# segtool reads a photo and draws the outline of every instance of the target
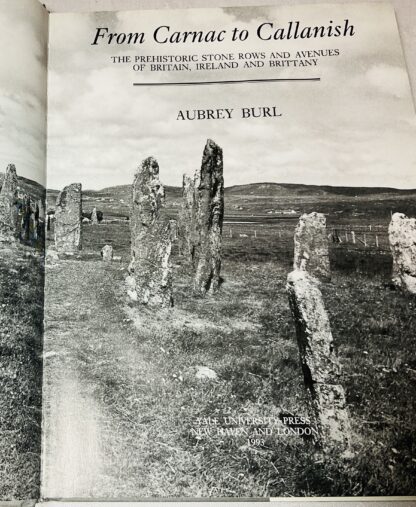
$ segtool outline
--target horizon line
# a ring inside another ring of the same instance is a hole
[[[287,185],[296,186],[341,188],[362,189],[381,189],[411,192],[409,191],[416,192],[416,186],[412,187],[403,188],[388,186],[376,185],[372,186],[364,185],[331,184],[327,183],[318,184],[314,183],[285,182],[267,181],[256,181],[258,182],[241,183],[237,183],[226,186],[224,186],[224,189],[228,189],[239,186],[260,185],[278,185],[283,186]],[[130,183],[119,183],[121,184],[109,185],[97,189],[91,188],[86,188],[82,190],[85,192],[98,192],[110,188],[133,185]],[[59,189],[42,185],[42,183],[22,175],[17,174],[18,179],[25,179],[42,187],[46,190],[59,192]],[[163,184],[167,187],[182,189],[181,185]],[[0,170],[0,175],[4,176],[5,172]],[[62,188],[72,183],[69,183],[60,188]]]
[[[370,189],[393,190],[403,192],[416,192],[416,187],[404,188],[400,188],[396,187],[375,185],[376,186],[354,185],[344,185],[301,183],[275,182],[265,181],[260,181],[258,182],[234,184],[228,186],[224,186],[224,190],[236,187],[242,187],[254,185],[272,185],[283,186],[287,185],[294,186],[301,186],[321,188],[328,187],[336,189],[339,188],[362,189]],[[123,183],[119,184],[105,186],[98,189],[88,188],[82,189],[83,192],[99,192],[108,189],[132,185],[132,183]],[[178,189],[182,189],[182,185],[163,184],[163,186]],[[50,191],[60,192],[60,190],[55,188],[47,188],[45,190]]]

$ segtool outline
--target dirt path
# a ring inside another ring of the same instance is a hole
[[[176,286],[177,306],[166,311],[130,306],[125,292],[123,266],[118,263],[105,263],[100,260],[62,260],[47,269],[45,311],[43,409],[43,449],[42,494],[44,499],[114,499],[265,495],[264,481],[260,476],[256,490],[251,481],[245,482],[241,479],[247,471],[248,454],[245,436],[225,442],[221,435],[201,440],[193,435],[198,418],[220,413],[240,414],[243,397],[246,409],[263,416],[251,400],[264,393],[263,370],[257,367],[252,375],[244,372],[256,368],[251,358],[267,348],[259,324],[259,314],[270,294],[264,294],[261,279],[255,295],[249,283],[225,272],[227,283],[218,299],[206,299],[203,304],[187,296],[189,279]],[[211,380],[197,378],[196,373],[201,365],[216,370],[218,377]],[[255,271],[255,277],[270,278],[270,268]],[[277,415],[280,407],[269,404],[267,415]],[[265,461],[267,457],[256,454],[255,459]],[[288,377],[293,378],[293,370],[288,368]],[[277,293],[273,285],[269,293]],[[284,404],[292,412],[292,405]],[[241,364],[235,360],[241,355]]]
[[[70,498],[127,498],[149,496],[160,484],[169,491],[168,477],[173,472],[162,459],[154,459],[155,453],[166,456],[168,461],[183,453],[183,462],[189,461],[186,451],[175,449],[170,451],[169,437],[172,423],[164,417],[163,398],[159,408],[154,403],[165,383],[156,364],[145,359],[137,341],[137,331],[132,324],[127,322],[127,316],[123,309],[125,302],[122,265],[116,263],[108,264],[101,261],[85,261],[65,260],[48,268],[46,282],[43,397],[44,401],[43,434],[42,493],[43,499]],[[150,480],[155,474],[157,478],[157,487]],[[158,430],[154,430],[151,421],[157,421]],[[153,469],[147,464],[151,458]]]
[[[82,385],[77,377],[76,371],[69,369],[62,371],[62,375],[56,385],[54,395],[55,399],[51,401],[49,416],[50,420],[48,440],[45,451],[44,466],[48,473],[44,476],[45,480],[43,491],[44,496],[50,498],[90,497],[94,495],[95,486],[99,480],[101,472],[103,458],[100,447],[100,436],[99,423],[100,413],[97,404]]]
[[[80,352],[89,346],[89,336],[101,328],[103,316],[102,311],[94,311],[100,304],[100,295],[96,291],[103,288],[88,276],[94,272],[105,277],[101,263],[91,262],[63,261],[48,270],[46,293],[44,353],[44,401],[45,407],[43,423],[43,481],[42,494],[44,498],[87,498],[111,495],[111,482],[106,481],[103,444],[109,424],[104,408],[95,397],[95,385],[82,375],[83,362],[80,358]],[[112,328],[110,338],[117,338],[124,330]],[[111,314],[111,308],[105,308],[106,312]],[[90,350],[93,359],[94,349]]]

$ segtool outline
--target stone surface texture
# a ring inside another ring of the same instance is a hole
[[[15,166],[10,163],[7,167],[4,178],[2,187],[0,193],[0,241],[13,241],[16,234],[16,227],[17,213],[16,202],[18,182],[16,170]]]
[[[82,187],[80,183],[74,183],[62,189],[57,198],[55,212],[55,244],[57,252],[75,253],[82,248]]]
[[[295,230],[294,243],[294,269],[306,271],[321,281],[325,282],[330,281],[331,277],[329,258],[329,253],[328,240],[326,226],[326,219],[324,214],[314,212],[309,214],[303,214],[300,218],[297,226]]]
[[[194,281],[194,290],[196,294],[203,295],[216,292],[220,283],[221,257],[222,232],[224,212],[224,189],[223,166],[223,151],[213,140],[208,140],[205,147],[200,171],[198,171],[195,180],[195,189],[197,204],[196,228],[198,240],[195,250],[195,257],[196,271]]]
[[[390,247],[393,259],[393,264],[392,281],[398,287],[411,294],[416,295],[416,218],[409,218],[405,215],[401,213],[394,213],[391,219],[388,230]]]
[[[132,191],[132,210],[130,223],[132,244],[132,258],[129,268],[130,274],[134,281],[128,280],[128,292],[131,299],[143,304],[154,306],[168,307],[173,305],[172,284],[172,267],[170,258],[172,246],[172,231],[173,225],[160,216],[160,210],[164,201],[164,188],[159,178],[159,167],[157,162],[152,156],[144,160],[135,175]]]
[[[195,183],[192,177],[183,174],[182,197],[182,201],[181,208],[179,212],[179,225],[178,223],[179,246],[180,252],[193,264],[197,240],[196,221],[197,205],[195,191]]]
[[[295,324],[301,364],[304,376],[305,385],[308,391],[311,410],[317,423],[320,436],[320,444],[324,451],[348,451],[351,441],[351,430],[344,389],[341,383],[341,367],[335,351],[330,324],[320,288],[320,282],[303,270],[298,269],[291,272],[288,276],[287,290],[291,309]]]

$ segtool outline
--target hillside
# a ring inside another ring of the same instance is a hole
[[[231,186],[225,188],[225,194],[232,196],[257,196],[261,197],[286,196],[329,196],[333,195],[356,196],[391,194],[407,195],[416,194],[416,189],[397,189],[389,187],[357,187],[297,184],[283,183],[264,182]],[[117,200],[121,200],[129,201],[131,194],[131,185],[117,185],[119,186],[107,187],[97,191],[87,189],[82,192],[84,196],[96,199],[112,197]],[[165,186],[166,196],[175,199],[181,197],[181,187]],[[48,190],[48,195],[56,198],[59,192],[58,190]]]
[[[372,188],[364,187],[338,187],[292,184],[262,183],[256,183],[229,187],[225,189],[225,198],[226,206],[225,213],[228,220],[234,217],[253,215],[266,216],[272,215],[276,218],[289,215],[294,219],[302,213],[316,211],[326,214],[328,218],[342,215],[343,218],[367,215],[382,217],[387,220],[391,212],[398,209],[412,217],[416,212],[416,190],[404,190],[376,187]],[[126,218],[130,215],[131,185],[121,185],[102,189],[101,191],[83,190],[83,212],[90,213],[94,207],[103,212],[106,218]],[[166,186],[166,204],[164,208],[164,213],[171,218],[175,218],[182,202],[182,191],[180,187]],[[53,212],[58,194],[58,190],[47,190],[48,210]]]
[[[19,187],[36,200],[44,199],[45,194],[45,190],[43,186],[38,183],[34,181],[21,176],[18,176]],[[0,187],[2,186],[4,177],[4,173],[0,173]]]
[[[357,187],[333,186],[323,185],[325,186],[299,184],[279,183],[266,182],[262,183],[257,183],[241,185],[237,185],[226,188],[226,193],[233,195],[255,195],[263,197],[270,196],[300,196],[304,195],[313,196],[335,195],[354,196],[374,195],[385,194],[400,194],[407,195],[416,193],[416,189],[410,189],[402,190],[389,187]]]

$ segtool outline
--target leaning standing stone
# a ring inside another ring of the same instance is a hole
[[[330,281],[331,277],[329,258],[328,238],[326,228],[326,219],[324,214],[314,212],[309,214],[303,214],[300,218],[297,226],[295,230],[294,243],[294,270],[299,269],[307,272],[321,281],[325,282]]]
[[[224,209],[223,151],[213,140],[208,140],[205,147],[202,160],[201,168],[195,179],[196,190],[197,208],[196,231],[199,237],[196,253],[197,266],[194,281],[194,292],[204,296],[207,292],[214,293],[218,289],[220,280],[222,232]]]
[[[0,193],[0,241],[13,241],[16,233],[17,210],[16,205],[16,198],[18,182],[15,165],[9,164],[7,167]]]
[[[55,245],[58,253],[72,253],[82,249],[82,244],[81,242],[82,236],[81,224],[82,220],[82,187],[80,183],[73,183],[63,189],[57,197],[55,213]]]
[[[341,370],[339,362],[335,352],[330,324],[319,286],[319,281],[303,270],[295,270],[288,275],[287,288],[291,310],[295,323],[297,339],[305,384],[309,392],[309,401],[318,426],[320,437],[319,443],[324,452],[341,451],[348,451],[351,439],[351,430],[344,389],[340,382]]]
[[[160,216],[159,212],[164,200],[164,188],[159,179],[159,167],[157,162],[152,156],[143,161],[135,176],[133,184],[133,200],[130,224],[132,243],[132,260],[129,267],[130,273],[128,295],[134,300],[144,304],[166,307],[173,305],[172,290],[172,268],[170,259],[172,244],[172,231],[170,222],[165,223]]]
[[[394,213],[391,219],[388,230],[390,247],[393,259],[393,265],[392,280],[395,285],[411,294],[416,295],[416,218],[409,218],[405,215],[401,213]]]

